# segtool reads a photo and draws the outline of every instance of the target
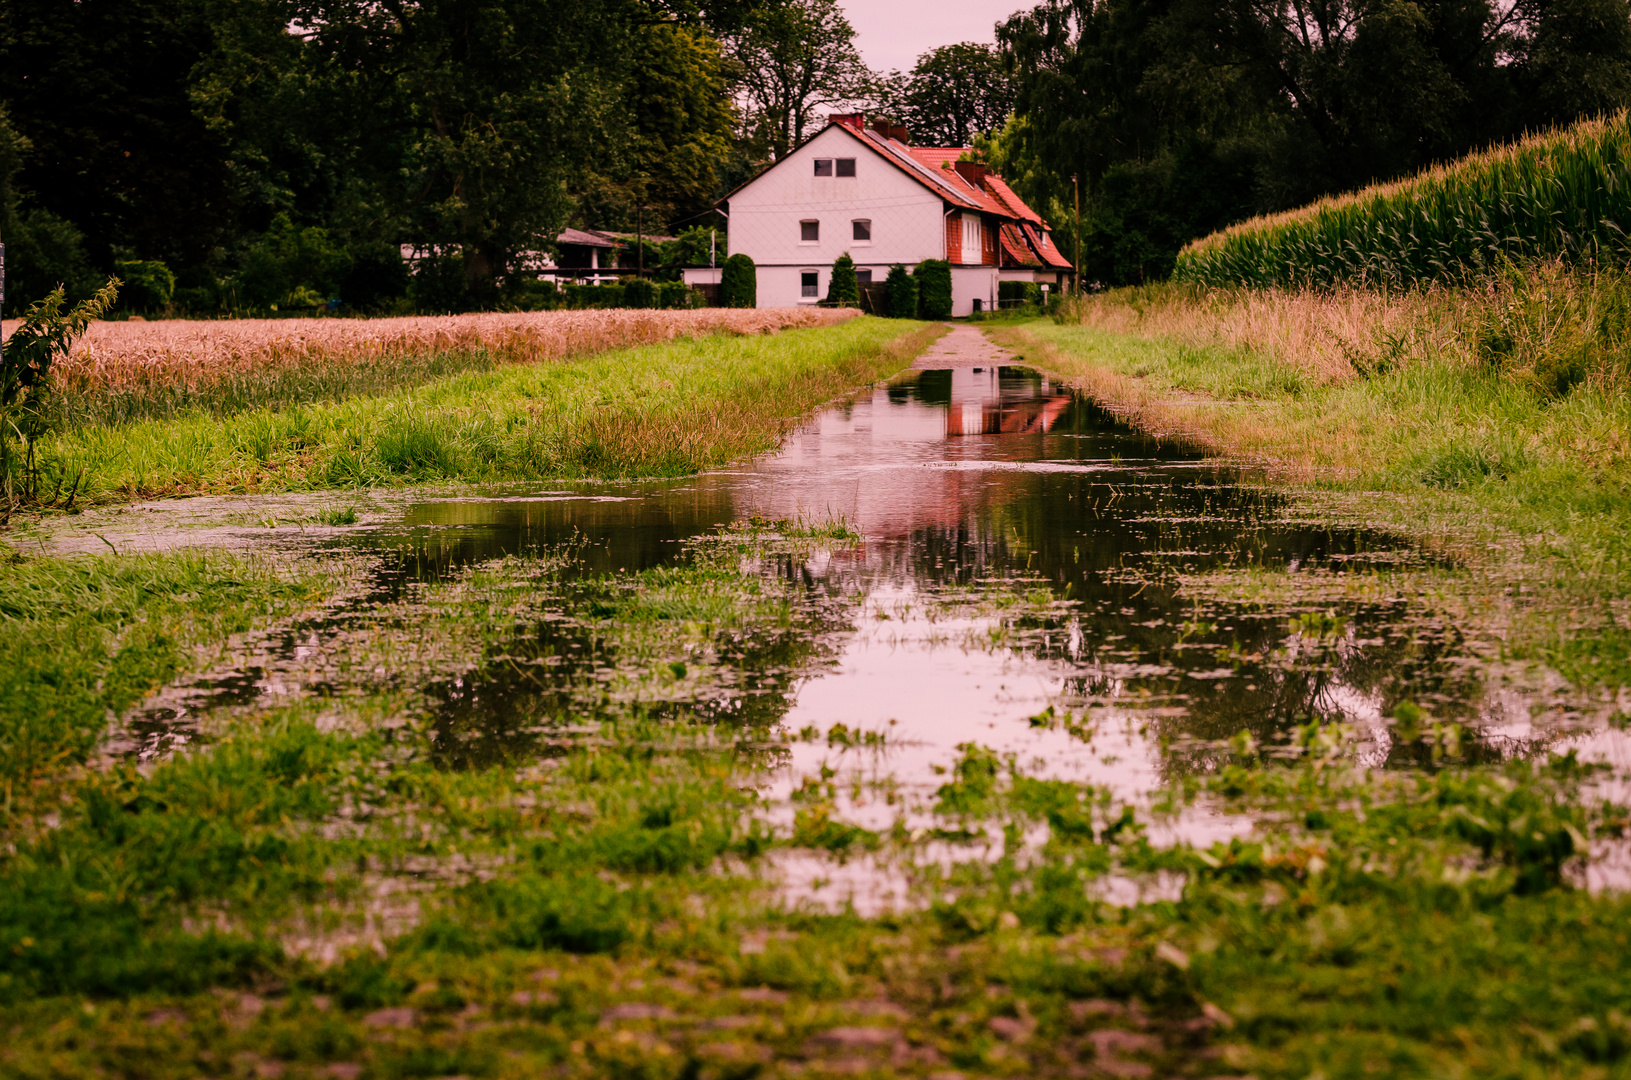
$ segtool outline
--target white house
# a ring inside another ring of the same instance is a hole
[[[1072,267],[1055,246],[1047,224],[981,163],[957,160],[970,149],[911,147],[905,128],[877,120],[869,127],[863,114],[833,117],[824,129],[721,201],[729,220],[729,252],[749,255],[757,266],[757,297],[760,308],[814,304],[827,295],[833,261],[847,251],[862,281],[882,281],[893,263],[911,266],[928,258],[945,259],[952,265],[954,317],[997,307],[998,281],[1034,281],[1052,290],[1065,287]]]

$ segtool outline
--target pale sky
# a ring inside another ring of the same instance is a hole
[[[1022,0],[839,0],[857,34],[856,45],[871,69],[886,72],[894,68],[909,72],[919,55],[941,45],[967,41],[994,43],[994,24],[1019,10],[1035,6]]]

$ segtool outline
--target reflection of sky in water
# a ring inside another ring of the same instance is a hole
[[[965,742],[1014,753],[1027,772],[1091,781],[1130,799],[1185,768],[1211,768],[1215,742],[1244,729],[1269,745],[1314,718],[1352,721],[1373,764],[1410,763],[1414,750],[1388,746],[1386,716],[1402,699],[1420,702],[1434,715],[1479,722],[1526,711],[1487,696],[1459,652],[1455,630],[1386,600],[1351,606],[1331,625],[1288,626],[1286,613],[1196,601],[1177,590],[1177,573],[1266,566],[1298,574],[1328,574],[1401,556],[1390,539],[1363,531],[1305,527],[1281,520],[1282,501],[1179,446],[1140,437],[1091,404],[1023,368],[911,371],[812,418],[788,438],[781,452],[752,465],[675,482],[573,485],[413,496],[400,521],[350,535],[347,544],[388,553],[371,604],[406,578],[432,578],[502,555],[574,541],[584,572],[638,570],[677,559],[684,540],[753,515],[818,522],[840,517],[863,536],[863,543],[801,564],[764,567],[806,585],[811,602],[840,613],[838,628],[823,637],[831,662],[754,681],[755,665],[789,665],[785,652],[742,653],[735,693],[754,696],[761,707],[712,715],[826,730],[835,724],[886,733],[893,746],[873,762],[852,751],[845,762],[892,776],[922,804]],[[546,715],[550,688],[507,683],[501,666],[446,697],[442,724],[455,736],[482,735],[495,745],[468,761],[533,750],[512,717]],[[993,645],[997,615],[931,616],[930,605],[967,586],[1038,590],[1065,601]],[[1049,705],[1091,717],[1092,742],[1028,722]],[[822,743],[796,743],[780,790],[839,754]],[[1203,843],[1243,825],[1196,808],[1174,827]],[[898,810],[874,799],[848,808],[857,821],[876,827]],[[1509,726],[1487,753],[1499,757],[1527,741]],[[512,655],[543,647],[540,640],[514,643]],[[548,669],[565,680],[571,663]]]

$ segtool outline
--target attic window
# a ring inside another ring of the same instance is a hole
[[[820,238],[819,220],[804,220],[800,222],[801,228],[801,243],[818,243]]]
[[[1043,248],[1047,248],[1049,245],[1049,235],[1045,232],[1040,235],[1040,243]]]
[[[838,177],[856,177],[856,159],[852,158],[840,158],[836,160],[836,171]]]
[[[818,158],[814,160],[814,175],[817,177],[830,177],[834,175],[834,159]]]

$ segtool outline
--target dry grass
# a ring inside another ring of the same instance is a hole
[[[1383,293],[1355,288],[1331,290],[1221,290],[1162,286],[1084,297],[1065,317],[1082,325],[1107,332],[1161,339],[1195,348],[1226,347],[1268,356],[1316,383],[1343,382],[1353,378],[1384,353],[1407,344],[1419,352],[1438,354],[1456,345],[1455,319],[1446,319],[1447,309],[1460,309],[1466,305],[1448,290]]]
[[[160,386],[196,394],[225,379],[252,379],[293,368],[307,369],[375,365],[381,360],[454,352],[480,352],[503,364],[532,363],[713,333],[754,334],[833,324],[856,314],[848,309],[797,309],[608,310],[409,317],[362,320],[320,319],[124,322],[96,323],[52,373],[58,389],[75,395],[137,394]],[[19,322],[8,319],[3,329],[8,334]]]

